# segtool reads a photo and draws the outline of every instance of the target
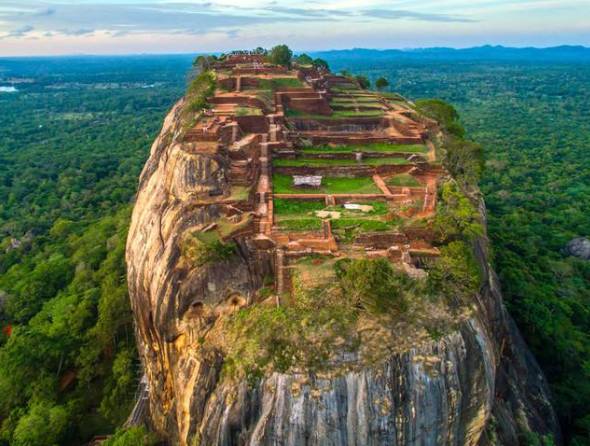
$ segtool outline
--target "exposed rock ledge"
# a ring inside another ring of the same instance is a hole
[[[170,444],[229,445],[516,445],[521,429],[553,434],[559,444],[560,434],[543,376],[502,304],[497,280],[488,263],[488,252],[485,240],[480,240],[474,247],[486,280],[476,300],[477,316],[461,325],[457,331],[427,346],[393,357],[378,367],[332,377],[274,374],[251,388],[245,383],[235,386],[221,383],[219,377],[223,359],[214,353],[204,356],[189,346],[195,341],[184,317],[195,297],[211,306],[222,307],[229,297],[237,292],[246,297],[260,287],[270,268],[271,261],[250,247],[247,238],[240,243],[237,259],[205,269],[189,269],[180,262],[179,239],[186,230],[217,220],[223,209],[217,202],[203,203],[200,193],[207,190],[227,190],[227,166],[213,155],[191,153],[175,142],[176,123],[181,101],[166,119],[162,133],[153,145],[150,158],[142,174],[127,247],[130,295],[136,319],[139,351],[148,376],[150,391],[149,421],[153,428],[166,436]]]

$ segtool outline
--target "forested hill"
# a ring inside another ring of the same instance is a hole
[[[97,434],[110,434],[129,414],[138,378],[132,320],[127,293],[124,254],[131,207],[139,174],[163,119],[171,106],[185,90],[187,72],[193,58],[183,56],[165,57],[100,57],[0,59],[0,86],[13,85],[16,92],[0,93],[0,284],[0,445],[81,445]]]
[[[389,49],[382,50],[366,49],[334,50],[310,53],[315,57],[335,61],[339,63],[357,62],[400,61],[423,61],[428,60],[451,61],[489,61],[493,60],[504,61],[537,62],[547,61],[560,62],[590,62],[590,48],[579,46],[563,46],[548,48],[514,48],[499,46],[483,46],[464,49],[442,48],[408,49],[409,50]]]

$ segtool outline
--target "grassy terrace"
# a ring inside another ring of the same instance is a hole
[[[321,229],[321,218],[315,214],[319,211],[326,211],[334,213],[331,218],[333,229],[339,233],[344,239],[360,232],[373,231],[384,231],[391,230],[397,221],[384,219],[389,212],[386,202],[373,201],[362,204],[373,208],[366,211],[345,209],[341,206],[327,206],[322,202],[307,202],[275,198],[274,203],[274,210],[280,227],[293,231],[317,231]]]
[[[423,187],[424,185],[417,181],[412,175],[408,174],[399,174],[387,179],[386,182],[388,186],[397,187]]]
[[[353,217],[366,216],[368,217],[383,216],[389,212],[388,207],[386,202],[377,201],[363,202],[363,205],[371,206],[373,209],[365,212],[358,210],[348,210],[339,205],[331,206],[326,206],[323,201],[297,201],[288,199],[274,198],[274,214],[282,218],[296,217],[314,217],[316,211],[323,211],[338,212],[344,217]]]
[[[272,90],[290,88],[303,88],[305,87],[304,83],[297,78],[276,78],[272,79],[259,79],[260,90]]]
[[[355,159],[319,159],[309,158],[287,159],[278,159],[273,161],[273,165],[276,167],[295,167],[306,166],[313,167],[336,166],[343,166],[366,165],[374,166],[385,165],[401,165],[409,163],[407,159],[399,157],[390,157],[386,158],[365,158],[361,163],[357,163]]]
[[[234,110],[236,116],[261,116],[263,115],[263,111],[261,109],[252,107],[236,107]]]
[[[276,194],[381,194],[380,189],[376,186],[371,178],[338,178],[326,177],[322,178],[322,185],[318,188],[310,188],[294,187],[292,183],[293,181],[292,176],[277,174],[273,176],[274,190],[272,191]]]
[[[309,147],[305,147],[299,151],[303,153],[322,153],[363,152],[386,152],[409,153],[428,153],[428,146],[420,144],[397,144],[375,143],[373,144],[365,145],[361,146],[357,145],[344,145],[332,146],[328,145]]]
[[[292,219],[282,220],[278,222],[278,226],[290,231],[299,232],[318,231],[322,229],[322,220],[318,218],[299,218],[297,219]]]

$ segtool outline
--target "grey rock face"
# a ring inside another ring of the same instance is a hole
[[[567,254],[584,260],[590,260],[590,241],[586,238],[582,237],[578,237],[571,240],[566,246],[565,250]]]

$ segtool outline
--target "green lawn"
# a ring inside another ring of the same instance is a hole
[[[399,187],[422,187],[423,185],[415,179],[412,175],[408,174],[400,174],[390,178],[386,181],[388,186]]]
[[[273,79],[259,79],[260,89],[265,90],[271,90],[289,88],[303,88],[306,86],[299,79],[295,78],[277,78]]]
[[[252,107],[236,107],[234,110],[236,116],[262,116],[263,113],[261,109]]]
[[[344,166],[357,165],[358,163],[353,159],[324,159],[302,158],[296,159],[278,159],[273,161],[273,165],[276,167],[290,167],[307,166],[312,167],[335,166]]]
[[[370,201],[368,202],[357,203],[359,204],[371,206],[373,210],[366,212],[359,210],[349,210],[339,205],[331,206],[324,209],[327,211],[340,212],[343,218],[351,217],[354,218],[363,217],[367,217],[384,216],[389,213],[389,209],[386,202],[378,201]]]
[[[292,185],[292,176],[277,174],[273,176],[274,190],[274,194],[311,194],[315,193],[322,194],[381,194],[380,189],[376,186],[371,178],[338,178],[326,177],[322,178],[322,186],[319,188],[297,188]]]
[[[347,218],[342,218],[340,219],[332,220],[331,224],[334,230],[343,229],[350,229],[354,228],[362,230],[362,232],[367,232],[378,231],[376,232],[391,230],[391,226],[386,221],[373,219]]]
[[[407,159],[399,157],[393,157],[389,158],[364,158],[362,163],[358,163],[353,159],[325,159],[309,158],[287,159],[278,159],[272,162],[275,167],[291,167],[306,166],[313,167],[336,166],[370,165],[372,166],[385,165],[392,165],[390,164],[399,165],[406,164],[409,162]]]
[[[318,218],[302,218],[298,219],[292,219],[279,221],[277,225],[291,231],[316,231],[321,230],[322,226],[322,220]]]
[[[274,198],[274,213],[278,218],[292,219],[292,217],[308,217],[315,218],[315,211],[320,211],[339,212],[344,218],[349,217],[355,218],[366,217],[384,216],[389,213],[389,209],[387,203],[383,201],[377,201],[363,202],[359,204],[371,206],[373,209],[367,212],[359,210],[349,210],[340,205],[326,206],[323,201],[300,201],[278,198]]]
[[[322,210],[326,208],[325,203],[320,201],[311,202],[309,201],[297,201],[278,198],[274,198],[274,211],[275,215],[281,216],[304,215],[313,215],[313,212]]]
[[[413,144],[397,144],[376,143],[362,146],[354,145],[343,145],[333,146],[327,145],[311,147],[307,147],[300,150],[303,153],[330,153],[353,152],[357,152],[361,151],[366,152],[387,152],[410,153],[427,153],[429,148],[425,145]]]

